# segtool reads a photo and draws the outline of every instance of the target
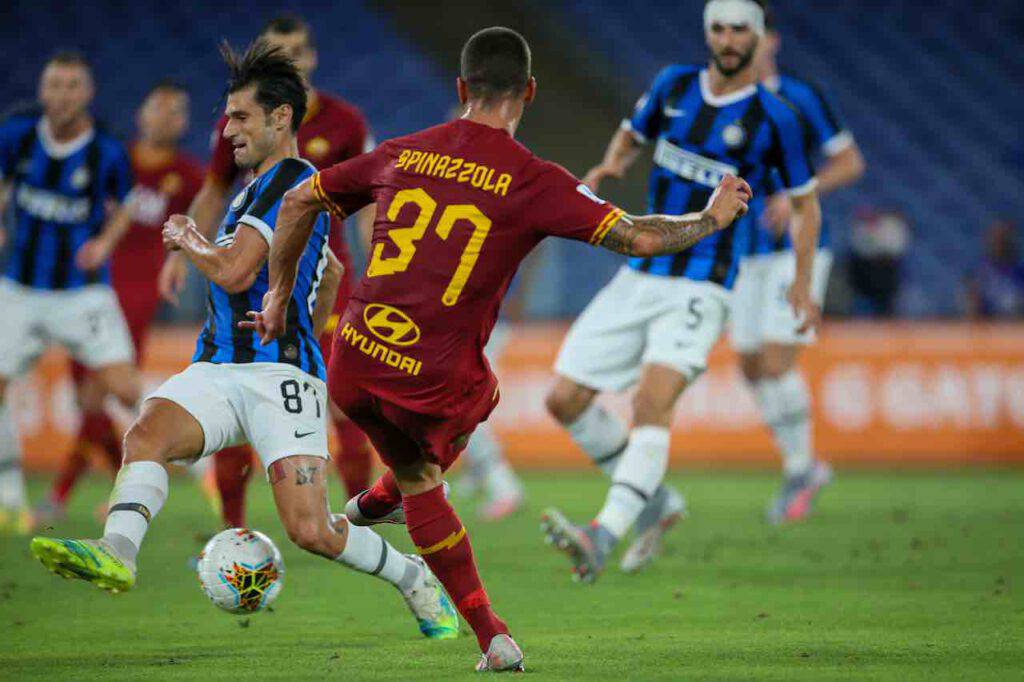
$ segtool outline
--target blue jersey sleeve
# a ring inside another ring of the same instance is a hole
[[[238,223],[245,224],[257,230],[269,244],[272,240],[277,217],[284,194],[290,189],[314,174],[314,169],[305,162],[298,159],[288,158],[279,163],[276,169],[259,180],[256,189],[256,197],[246,212],[238,219]]]
[[[17,132],[16,131],[17,126],[11,120],[7,120],[0,124],[0,180],[4,180],[12,175],[14,171],[14,161]]]
[[[778,101],[778,106],[773,107],[773,119],[775,131],[775,149],[772,155],[772,165],[777,169],[780,188],[794,195],[800,195],[808,192],[814,188],[814,170],[805,136],[807,125],[797,111],[784,103]]]
[[[623,127],[629,130],[643,142],[647,141],[655,137],[660,129],[662,122],[662,105],[666,88],[672,78],[673,67],[667,67],[658,74],[649,88],[639,99],[636,104],[632,116],[623,121]]]
[[[133,175],[129,158],[123,146],[115,141],[112,145],[112,155],[108,165],[106,178],[103,185],[105,198],[123,202],[131,191],[133,184]]]
[[[788,99],[798,108],[805,120],[817,150],[828,156],[834,155],[850,144],[852,138],[832,101],[822,89],[808,83],[802,83],[800,87],[795,88]]]

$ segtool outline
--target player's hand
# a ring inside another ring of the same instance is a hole
[[[738,218],[746,214],[748,210],[748,203],[752,197],[752,190],[746,181],[741,178],[731,175],[725,175],[710,198],[704,213],[711,216],[720,230],[724,229],[729,226]]]
[[[249,319],[238,323],[239,328],[256,332],[260,337],[261,345],[266,345],[273,342],[277,338],[283,335],[286,329],[286,315],[288,304],[287,297],[280,296],[276,289],[270,289],[264,294],[262,311],[250,311],[246,313]]]
[[[778,193],[771,196],[761,217],[761,223],[763,227],[773,232],[776,236],[780,236],[785,233],[791,223],[793,211],[792,203],[788,195],[784,193]]]
[[[181,249],[181,243],[188,231],[195,228],[195,224],[193,220],[187,216],[179,214],[175,214],[170,216],[164,224],[162,232],[163,242],[165,249],[175,251]]]
[[[622,178],[622,173],[613,168],[607,166],[603,164],[599,164],[589,170],[583,179],[583,183],[593,192],[598,192],[600,184],[606,177],[618,178]]]
[[[75,262],[77,267],[84,271],[93,271],[100,267],[109,258],[112,251],[112,244],[101,235],[85,242],[78,250],[75,255]]]
[[[796,332],[802,334],[815,328],[819,325],[821,312],[819,306],[814,302],[810,292],[810,284],[793,283],[787,292],[787,299],[800,322]]]
[[[186,260],[180,253],[169,253],[165,260],[157,278],[157,286],[159,294],[162,299],[175,306],[179,306],[179,296],[187,281],[188,267]]]

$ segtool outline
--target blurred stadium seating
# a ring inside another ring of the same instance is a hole
[[[863,205],[899,209],[908,215],[915,232],[908,260],[905,313],[930,316],[956,314],[956,291],[961,273],[981,258],[983,226],[999,215],[1024,216],[1024,136],[1021,131],[1024,102],[1009,84],[1022,82],[1024,55],[1004,38],[1008,27],[1024,28],[1024,12],[1017,0],[988,0],[980,12],[978,5],[947,0],[928,3],[927,10],[909,0],[837,3],[826,0],[808,0],[798,3],[774,3],[783,42],[781,67],[794,66],[794,73],[826,85],[857,137],[871,169],[857,186],[827,199],[825,211],[834,221],[836,245],[842,250],[854,207]],[[656,0],[629,2],[568,0],[562,4],[566,25],[575,27],[598,61],[597,68],[618,81],[609,91],[618,95],[624,113],[661,67],[670,62],[704,62],[706,51],[695,3],[666,3]]]

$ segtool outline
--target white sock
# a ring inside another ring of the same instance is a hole
[[[0,395],[0,508],[17,509],[24,507],[27,502],[24,480],[21,466],[22,462],[20,443],[10,409]]]
[[[164,465],[151,461],[138,461],[125,464],[118,473],[113,490],[109,498],[109,510],[104,530],[103,539],[109,542],[125,559],[134,562],[150,523],[162,508],[168,493],[168,475]]]
[[[357,526],[347,522],[343,514],[336,514],[331,517],[335,528],[340,529],[341,524],[345,524],[347,535],[345,549],[334,560],[357,571],[378,577],[390,583],[404,592],[411,588],[419,576],[421,569],[417,564],[399,552],[382,537],[368,527]]]
[[[811,447],[812,429],[810,418],[810,398],[808,389],[801,375],[795,369],[778,378],[761,379],[753,385],[756,400],[781,452],[784,472],[787,477],[798,476],[810,470],[814,459]]]
[[[473,432],[464,454],[469,468],[469,474],[473,480],[485,486],[488,498],[502,498],[521,494],[521,484],[505,458],[502,447],[490,426],[486,423],[481,425]]]
[[[621,456],[625,450],[630,435],[623,421],[596,403],[591,403],[567,429],[572,439],[609,477],[613,473]]]
[[[662,482],[667,469],[670,437],[669,429],[658,426],[645,425],[634,428],[630,433],[628,444],[620,459],[612,477],[612,483],[604,505],[596,518],[597,522],[617,538],[621,538],[630,528]]]

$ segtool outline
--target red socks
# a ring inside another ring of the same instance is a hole
[[[422,557],[443,585],[460,613],[476,634],[481,651],[486,652],[493,636],[509,633],[507,626],[491,609],[489,599],[477,571],[469,538],[460,520],[444,497],[443,488],[439,486],[431,491],[403,498],[407,530]]]
[[[51,501],[58,506],[63,506],[75,484],[89,466],[89,453],[91,449],[99,449],[115,474],[120,468],[122,457],[120,442],[112,421],[105,412],[84,414],[71,454],[65,462],[51,491]]]
[[[369,487],[373,464],[373,454],[368,439],[354,422],[347,419],[340,419],[335,421],[340,448],[340,452],[334,459],[338,473],[346,487],[349,499]]]
[[[380,477],[358,501],[359,507],[363,514],[372,518],[378,518],[390,512],[402,503],[402,495],[390,469]]]
[[[245,527],[245,493],[248,481],[251,475],[253,455],[249,446],[244,445],[224,449],[214,455],[215,478],[222,505],[222,519],[228,527],[238,528]]]

